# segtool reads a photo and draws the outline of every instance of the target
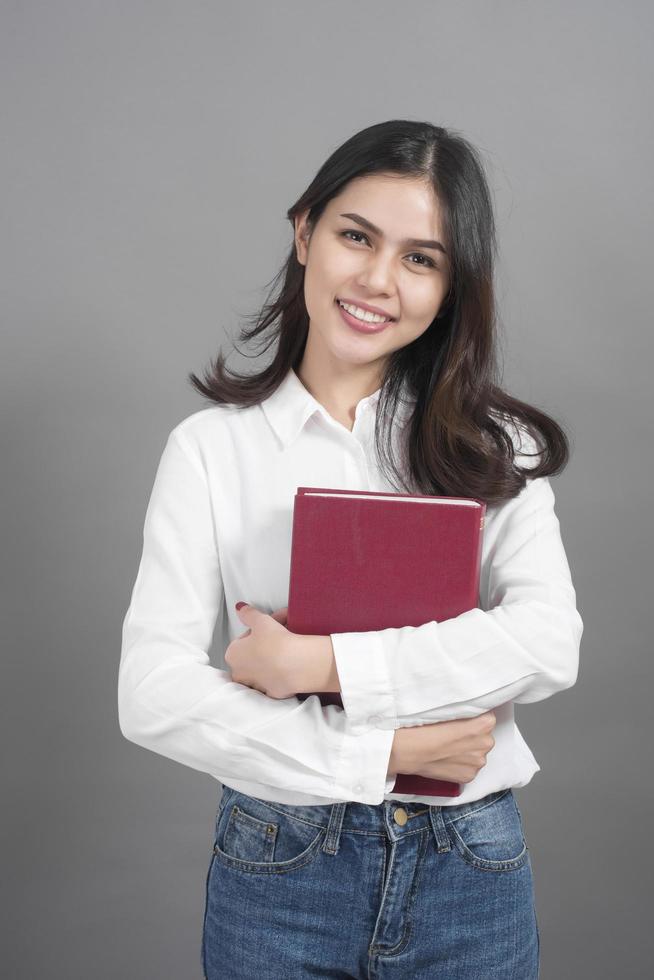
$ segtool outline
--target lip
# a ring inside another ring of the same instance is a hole
[[[350,305],[356,306],[372,313],[389,318],[393,323],[395,319],[388,312],[382,309],[363,302],[358,300],[352,299],[345,297],[337,297],[337,301],[339,300]]]
[[[340,315],[346,325],[360,333],[367,334],[376,334],[381,332],[389,327],[393,321],[388,321],[381,323],[367,323],[356,318],[347,312],[344,308],[340,306],[338,300],[335,300],[335,304]]]

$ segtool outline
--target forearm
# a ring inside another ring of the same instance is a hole
[[[486,526],[480,578],[479,605],[445,619],[434,618],[422,624],[373,630],[331,633],[344,708],[360,732],[371,727],[404,727],[451,720],[483,713],[508,702],[529,703],[544,699],[576,683],[583,623],[576,606],[576,596],[554,506],[554,494],[547,477],[530,481]]]
[[[340,685],[330,635],[298,635],[289,661],[292,666],[292,686],[297,694],[324,692],[340,693]],[[395,731],[387,771],[387,777],[395,777],[398,772],[409,772],[406,757],[406,739],[411,729],[400,729]]]
[[[296,694],[324,692],[339,693],[341,689],[334,656],[331,638],[329,635],[298,635],[296,643],[297,648],[296,655],[293,659],[293,687]]]
[[[387,770],[387,777],[395,776],[400,772],[407,772],[400,760],[402,755],[402,751],[404,747],[404,741],[406,732],[411,730],[409,728],[395,730]]]

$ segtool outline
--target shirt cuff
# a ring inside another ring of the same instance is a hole
[[[388,769],[395,731],[373,729],[367,733],[360,735],[344,733],[334,786],[334,795],[345,801],[376,805],[383,802],[389,780]]]
[[[338,676],[343,707],[354,730],[363,733],[373,729],[396,730],[398,723],[395,699],[382,642],[375,631],[334,633],[330,634]]]

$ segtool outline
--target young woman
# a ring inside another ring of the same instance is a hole
[[[463,136],[428,123],[394,120],[365,128],[334,151],[288,214],[295,234],[277,295],[241,339],[261,338],[274,351],[270,364],[244,377],[228,372],[220,354],[203,381],[191,374],[192,384],[214,404],[179,422],[167,439],[146,513],[142,557],[124,624],[119,679],[119,719],[127,739],[216,778],[223,785],[207,879],[202,958],[205,978],[446,978],[450,980],[531,980],[538,976],[539,942],[531,864],[513,788],[526,785],[539,767],[515,724],[512,704],[539,701],[575,684],[582,627],[549,479],[569,462],[568,438],[553,418],[501,390],[497,378],[493,271],[495,235],[490,193],[477,152]],[[478,607],[449,620],[374,632],[303,636],[286,629],[293,499],[298,485],[474,497],[487,502]],[[456,798],[397,795],[391,791],[398,771],[458,781],[463,791]],[[228,627],[224,670],[211,665],[208,652],[219,613]],[[296,695],[340,690],[344,708]]]

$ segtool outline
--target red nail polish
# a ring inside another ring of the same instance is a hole
[[[238,610],[240,610],[240,608],[246,605],[247,605],[247,603],[242,601],[235,603],[235,608]]]

